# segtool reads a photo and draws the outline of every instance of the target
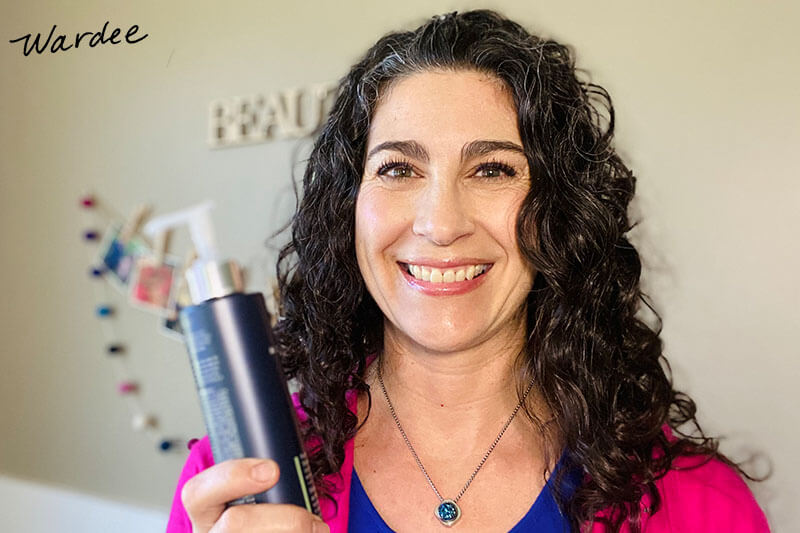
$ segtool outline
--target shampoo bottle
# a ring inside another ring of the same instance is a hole
[[[281,472],[279,482],[269,490],[232,501],[228,505],[251,503],[287,503],[301,506],[318,515],[320,511],[306,455],[303,448],[295,412],[283,373],[273,347],[269,314],[262,293],[244,294],[241,271],[235,262],[218,260],[210,214],[211,202],[155,218],[145,226],[145,232],[153,235],[179,225],[188,224],[198,257],[185,272],[193,304],[181,310],[180,318],[215,462],[244,457],[270,458],[278,463]]]

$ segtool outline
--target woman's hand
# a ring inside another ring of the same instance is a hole
[[[193,533],[275,532],[305,532],[322,533],[330,531],[328,526],[317,516],[298,506],[286,504],[244,504],[224,508],[227,502],[248,495],[262,492],[274,486],[280,477],[278,466],[273,460],[245,458],[228,460],[212,466],[198,474],[185,483],[181,493],[181,499],[192,524]]]

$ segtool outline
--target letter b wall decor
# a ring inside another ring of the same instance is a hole
[[[264,95],[217,100],[212,102],[209,109],[209,146],[218,148],[290,138],[300,138],[311,134],[319,127],[332,106],[336,83],[327,82],[300,89],[289,89]]]

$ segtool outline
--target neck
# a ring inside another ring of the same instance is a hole
[[[382,374],[387,391],[401,419],[405,418],[418,427],[416,431],[433,432],[442,430],[442,419],[458,420],[458,424],[450,426],[447,431],[463,432],[462,438],[496,432],[519,402],[517,383],[518,357],[524,346],[524,324],[519,331],[507,338],[493,339],[468,349],[446,352],[431,352],[398,335],[388,327],[385,333],[384,351],[378,364],[382,365]],[[372,401],[383,401],[376,379],[371,379],[378,394]],[[485,439],[478,439],[482,446]]]

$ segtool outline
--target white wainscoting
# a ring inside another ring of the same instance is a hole
[[[59,488],[0,475],[0,532],[9,533],[163,533],[166,527],[167,513],[120,503]]]

